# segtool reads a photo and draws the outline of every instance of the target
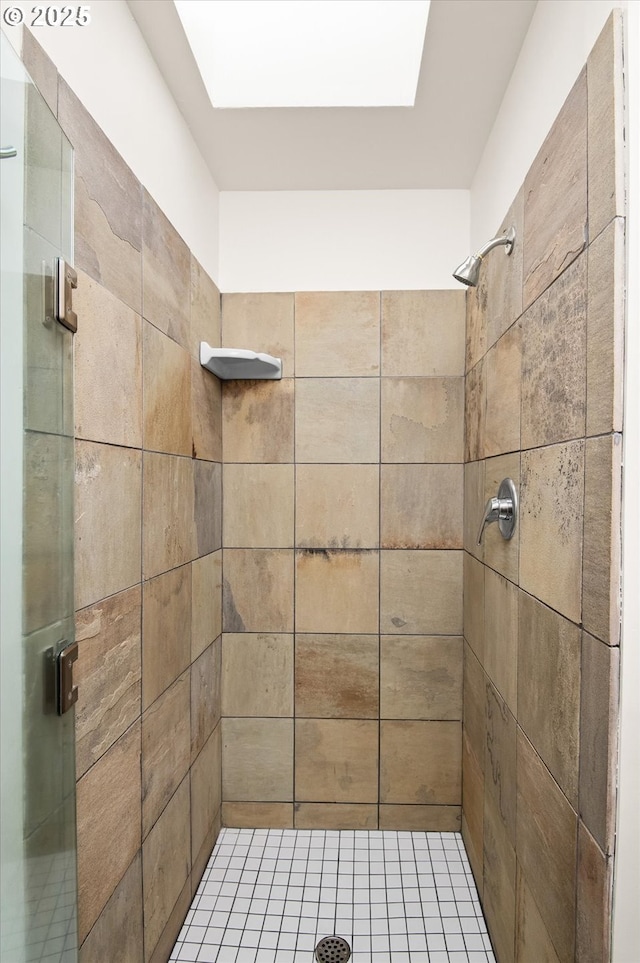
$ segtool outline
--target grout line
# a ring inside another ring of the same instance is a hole
[[[333,891],[333,933],[347,937],[354,949],[354,958],[373,963],[378,952],[385,961],[398,949],[392,946],[393,936],[406,934],[406,959],[423,960],[429,956],[428,940],[446,945],[447,934],[460,948],[439,951],[444,959],[448,952],[455,953],[458,963],[468,963],[472,952],[474,960],[496,961],[491,950],[484,950],[488,937],[466,851],[460,833],[373,831],[352,831],[226,830],[222,832],[170,959],[194,960],[205,946],[203,959],[217,958],[216,946],[225,948],[224,960],[307,963],[317,940],[327,934],[321,922],[332,919],[322,914],[328,888]],[[299,904],[299,915],[283,912],[280,923],[287,919],[287,928],[265,929],[266,911],[258,930],[248,926],[252,903],[234,911],[245,914],[228,925],[238,900],[256,898],[238,895],[238,888],[248,884],[255,891],[262,871],[271,875],[265,908],[274,899],[275,877],[281,857],[291,863],[286,870],[290,884],[281,899]],[[358,913],[356,880],[366,865],[368,881],[372,881],[371,863],[383,862],[386,884],[392,875],[401,874],[399,885],[369,888],[369,913]],[[437,908],[438,916],[408,916],[408,891],[416,887],[424,907]],[[304,899],[311,866],[320,858],[320,884],[313,898]],[[306,859],[303,890],[290,901],[288,889],[298,890],[298,881],[293,882],[295,860]],[[349,880],[352,901],[345,903],[340,891],[341,866]],[[199,910],[209,914],[207,926],[202,919],[194,924],[194,914],[206,899],[207,906]],[[264,867],[265,853],[278,847],[273,867]],[[259,854],[251,855],[254,846],[262,852],[256,869],[246,865]],[[438,884],[433,878],[434,860],[444,878]],[[266,947],[261,937],[269,933],[273,948]],[[338,917],[338,906],[350,908],[351,912]],[[225,922],[212,920],[215,913],[226,914]],[[335,865],[336,875],[327,875],[329,864]],[[242,858],[243,871],[231,864]],[[432,921],[431,934],[427,933],[426,919]],[[216,881],[211,878],[217,863],[219,867]],[[234,891],[232,897],[223,891],[230,885]],[[401,905],[402,915],[389,915]],[[303,915],[305,906],[318,912]],[[222,929],[222,936],[214,936],[216,926]],[[370,901],[384,892],[383,901]],[[386,948],[371,947],[374,940]],[[484,949],[468,947],[473,941]],[[407,877],[415,877],[415,884],[407,883]],[[257,934],[243,943],[247,933]],[[384,932],[371,934],[373,927]],[[243,872],[250,878],[243,884]]]

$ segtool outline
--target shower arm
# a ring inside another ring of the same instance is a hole
[[[506,246],[505,254],[509,255],[511,253],[515,240],[515,229],[512,227],[506,234],[495,237],[485,244],[475,255],[475,257],[482,259],[494,248],[502,245]]]

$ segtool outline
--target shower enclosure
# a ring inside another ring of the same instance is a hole
[[[71,673],[73,633],[73,458],[74,452],[72,334],[56,320],[54,275],[63,259],[71,262],[73,229],[73,175],[71,146],[4,35],[1,36],[1,267],[0,398],[1,534],[1,888],[0,959],[5,963],[25,963],[36,958],[71,963],[77,959],[74,717]],[[72,710],[62,712],[62,697]],[[58,682],[66,674],[65,687]]]

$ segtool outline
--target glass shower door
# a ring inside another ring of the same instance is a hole
[[[36,960],[71,963],[77,959],[74,710],[59,714],[60,653],[73,643],[73,334],[54,319],[54,277],[59,257],[72,262],[72,148],[8,42],[2,34],[0,136],[1,235],[0,388],[1,552],[0,556],[1,874],[0,960],[4,963],[25,963]]]

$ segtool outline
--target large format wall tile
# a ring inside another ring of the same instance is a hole
[[[222,468],[221,464],[205,461],[193,460],[193,479],[194,491],[193,495],[195,538],[194,554],[201,556],[209,554],[221,548],[222,544]]]
[[[296,380],[295,431],[295,453],[297,462],[331,463],[370,463],[379,461],[379,405],[380,383],[378,378],[306,378]]]
[[[143,675],[143,705],[145,709],[184,671],[191,661],[191,603],[192,589],[191,566],[184,565],[144,583],[143,590],[142,653]]]
[[[187,772],[190,764],[190,676],[187,670],[145,712],[142,719],[142,780],[143,800],[142,811],[143,837],[148,834]]]
[[[587,254],[578,257],[525,314],[522,321],[523,343],[522,388],[522,449],[536,447],[583,436],[585,432],[586,390]]]
[[[302,802],[295,805],[295,825],[296,829],[365,830],[378,828],[378,806],[373,804],[325,803],[310,803]]]
[[[338,719],[297,719],[295,725],[295,801],[354,803],[375,803],[378,798],[378,723],[373,721]]]
[[[294,568],[293,551],[286,550],[248,549],[225,549],[223,553],[224,576],[223,581],[223,628],[225,632],[293,632],[293,600]]]
[[[432,684],[426,696],[415,685],[411,713],[459,722],[461,711],[461,657],[462,511],[439,511],[443,503],[463,502],[463,292],[438,292],[393,292],[385,295],[388,376],[380,379],[380,295],[376,292],[229,295],[222,298],[222,343],[237,347],[239,334],[284,359],[286,376],[294,373],[286,355],[293,350],[293,325],[296,330],[296,383],[223,385],[225,650],[233,660],[225,679],[225,723],[254,722],[256,739],[269,722],[288,720],[289,683],[277,684],[280,669],[253,640],[274,635],[288,648],[294,609],[296,634],[296,721],[368,722],[378,727],[378,674],[380,559],[380,446],[386,461],[383,514],[389,545],[429,546],[430,552],[396,553],[413,572],[407,587],[403,565],[395,566],[395,590],[409,596],[412,624],[403,627],[391,612],[387,632],[391,634],[442,634],[426,641],[430,657],[417,675],[448,678],[444,699]],[[262,819],[269,824],[287,825],[287,820],[367,826],[379,824],[374,809],[378,794],[339,803],[338,774],[331,768],[331,739],[317,741],[319,755],[325,754],[323,797],[305,797],[303,805],[320,805],[323,811],[292,814],[287,798],[263,796],[260,778],[238,798],[224,794],[224,820]],[[394,812],[406,827],[458,828],[460,798],[450,804],[390,802],[385,811],[385,825],[393,825]],[[430,348],[405,354],[412,323],[419,317]],[[295,607],[287,552],[295,507]],[[398,692],[390,712],[410,718]],[[255,524],[255,504],[268,505],[264,520]],[[376,760],[366,775],[375,789],[379,770]],[[427,576],[428,604],[424,607],[421,579]],[[225,764],[234,765],[231,748],[225,743]],[[348,813],[336,807],[352,804],[359,808]],[[256,680],[247,686],[246,664]],[[291,498],[290,479],[295,477],[295,503]],[[312,755],[305,763],[312,767],[319,761]]]
[[[486,568],[465,550],[463,564],[463,620],[464,636],[479,660],[484,662],[485,640],[485,589]],[[486,627],[498,635],[495,628],[489,620]],[[494,639],[492,645],[500,640]]]
[[[516,959],[517,963],[560,963],[559,959],[539,911],[533,898],[522,870],[518,867],[517,872],[516,895]]]
[[[224,383],[222,391],[223,445],[224,462],[275,463],[289,463],[293,461],[294,447],[294,379],[287,378],[280,381],[229,381]]]
[[[612,922],[613,859],[604,855],[581,821],[578,831],[577,903],[576,912],[576,959],[583,963],[601,963],[610,959]]]
[[[249,633],[235,634],[226,633],[222,640],[222,714],[226,717],[291,717],[293,713],[293,688],[294,666],[293,635],[253,634]]]
[[[510,254],[506,256],[506,247],[501,247],[502,256],[497,252],[484,260],[477,285],[466,291],[466,372],[470,371],[491,347],[522,313],[522,287],[524,228],[523,222],[524,210],[524,193],[522,187],[494,236],[504,235],[513,227],[516,233],[515,243]]]
[[[465,728],[463,732],[462,745],[462,810],[461,829],[470,863],[480,896],[482,899],[483,881],[483,865],[484,857],[483,848],[484,826],[484,774],[482,768],[470,747]]]
[[[623,414],[625,296],[625,220],[617,217],[588,248],[587,365],[587,432],[590,436],[611,431],[621,431]]]
[[[223,801],[284,802],[293,800],[293,719],[253,718],[227,718],[222,719],[223,761]]]
[[[516,906],[516,856],[513,839],[509,835],[496,806],[496,801],[489,795],[485,795],[485,806],[484,813],[483,908],[492,936],[492,943],[500,963],[513,963],[514,957]],[[487,781],[485,772],[485,787]]]
[[[281,358],[283,365],[283,377],[292,379],[295,373],[294,362],[294,293],[233,293],[222,295],[222,342],[225,347],[245,348]]]
[[[207,646],[222,633],[222,552],[218,551],[192,561],[192,601],[191,624],[191,661],[195,660]]]
[[[76,437],[130,447],[142,447],[142,366],[141,319],[135,312],[89,276],[78,271],[78,288],[74,295],[74,308],[79,318],[78,330],[74,339]]]
[[[380,563],[380,622],[382,631],[389,634],[460,635],[462,630],[462,551],[382,551]]]
[[[576,874],[577,820],[576,815],[525,736],[518,730],[517,765],[517,845],[518,859],[527,883],[561,962],[566,963],[573,961],[575,937],[574,926]]]
[[[522,453],[520,548],[520,585],[526,591],[540,599],[575,622],[581,621],[583,516],[584,494],[584,441],[576,441],[568,444],[539,449]]]
[[[304,292],[295,294],[296,373],[298,377],[374,376],[380,373],[380,293],[373,291],[361,292],[326,292],[314,293]]]
[[[223,505],[223,545],[230,547],[267,548],[294,547],[294,466],[275,464],[230,464],[223,467],[223,486],[225,494]]]
[[[187,881],[191,870],[190,835],[190,798],[189,779],[185,777],[143,845],[143,875],[145,942],[145,960],[149,961]]]
[[[291,828],[294,823],[294,802],[285,803],[224,801],[222,807],[222,817],[223,825],[241,828]]]
[[[484,441],[486,414],[486,384],[485,369],[487,362],[485,356],[469,371],[465,380],[464,399],[464,459],[465,463],[476,461],[484,456]]]
[[[190,350],[193,357],[199,361],[199,350],[201,341],[205,341],[212,347],[218,347],[221,343],[221,295],[216,285],[192,253],[190,269],[190,305],[191,339]]]
[[[380,642],[380,717],[386,719],[441,720],[462,720],[462,692],[463,660],[462,641],[461,637],[382,636]]]
[[[580,693],[580,632],[579,628],[522,591],[519,600],[518,697],[518,717],[520,725],[573,806],[577,809],[578,787]]]
[[[586,241],[587,223],[587,85],[585,68],[574,85],[525,179],[524,242],[524,307],[529,306],[562,272],[583,249]]]
[[[454,721],[383,721],[380,725],[380,803],[403,803],[459,805],[461,800],[461,723]]]
[[[191,396],[191,358],[186,350],[145,320],[143,328],[144,414],[144,449],[184,455],[190,455],[192,451]]]
[[[465,737],[468,741],[469,748],[483,772],[485,761],[486,727],[485,719],[486,713],[486,693],[485,688],[486,678],[481,664],[467,644],[464,645],[463,683],[463,716]]]
[[[191,452],[195,458],[217,461],[222,461],[222,396],[221,381],[192,358],[191,363],[191,403],[192,445]]]
[[[190,872],[166,920],[163,930],[147,963],[163,963],[170,956],[187,914],[193,895],[193,878]],[[180,849],[182,852],[182,840],[180,840]]]
[[[487,354],[484,361],[485,405],[484,430],[482,434],[482,451],[485,457],[520,449],[520,412],[522,381],[521,373],[522,329],[517,323],[507,331]]]
[[[623,67],[623,19],[621,10],[613,10],[591,52],[587,61],[588,143],[589,238],[592,242],[615,215],[624,215],[624,90]]]
[[[185,243],[149,194],[145,190],[143,201],[143,316],[160,330],[189,351],[191,338],[191,255]]]
[[[140,763],[140,723],[138,720],[77,783],[78,855],[78,936],[81,944],[129,866],[141,844],[140,802],[141,798]]]
[[[381,470],[381,546],[388,549],[397,548],[462,549],[463,521],[462,513],[450,510],[449,505],[461,506],[463,497],[463,465],[453,464],[449,465],[382,465]]]
[[[381,419],[382,461],[392,463],[444,463],[462,462],[464,457],[464,378],[418,378],[414,377],[398,378],[382,378]]]
[[[472,528],[471,534],[475,543],[479,524],[483,516],[484,507],[488,499],[497,495],[502,481],[506,478],[512,479],[520,503],[522,498],[521,483],[521,456],[520,451],[487,459],[484,465],[484,474],[480,469],[480,474],[483,478],[483,493],[478,500],[477,490],[471,489],[471,505],[475,510],[475,517],[471,518]],[[477,546],[473,550],[477,557],[484,558],[485,563],[505,577],[514,582],[518,582],[522,523],[520,513],[512,538],[507,540],[501,535],[498,524],[492,523],[485,527],[480,555]]]
[[[379,545],[379,529],[380,473],[378,465],[338,465],[302,464],[296,466],[296,546],[303,548],[373,548]]]
[[[621,530],[622,436],[616,435],[587,439],[585,453],[584,550],[583,563],[583,623],[586,630],[611,645],[620,644]]]
[[[610,955],[611,879],[615,821],[620,610],[620,493],[623,401],[624,261],[622,16],[613,11],[500,228],[516,223],[517,239],[511,259],[493,253],[484,266],[478,287],[467,292],[464,620],[465,637],[462,829],[497,957],[503,963],[606,963]],[[502,539],[497,524],[487,527],[481,547],[474,540],[483,507],[505,477],[512,477],[519,495],[520,517],[511,541]],[[506,346],[522,332],[522,362],[507,358]]]
[[[114,446],[78,441],[76,445],[75,560],[76,582],[76,607],[80,608],[127,588],[140,580],[141,510],[141,452]]]
[[[143,467],[143,577],[147,579],[191,560],[196,554],[196,534],[194,530],[194,467],[191,459],[170,455],[145,452]]]
[[[394,376],[425,376],[464,375],[465,323],[465,292],[460,290],[406,291],[382,292],[382,374]]]
[[[296,552],[295,627],[297,632],[329,633],[369,633],[378,631],[378,599],[379,555],[378,551],[300,550]]]
[[[220,635],[222,626],[221,471],[222,440],[222,393],[219,381],[199,365],[199,342],[220,345],[220,296],[217,288],[123,161],[29,34],[24,49],[45,85],[75,148],[75,255],[80,277],[74,305],[79,314],[79,332],[75,338],[76,398],[76,624],[80,653],[76,671],[80,692],[76,716],[80,959],[86,963],[164,963],[169,955],[219,830],[221,803],[220,684]],[[41,509],[39,530],[54,538],[56,515],[41,494],[41,467],[53,454],[73,457],[73,438],[52,438],[59,451],[46,450],[36,434],[29,461],[32,499]],[[43,152],[28,179],[28,204],[37,202],[50,176]],[[37,359],[38,385],[51,386],[49,356]],[[29,531],[40,574],[46,546]],[[61,577],[48,562],[48,582],[59,596]],[[34,410],[36,419],[43,415],[42,399]],[[42,613],[30,608],[29,619],[35,621]],[[56,206],[47,204],[47,226]],[[43,126],[45,115],[32,118]]]
[[[295,713],[297,717],[370,718],[377,719],[379,712],[379,674],[378,635],[297,635],[295,642]]]
[[[140,852],[138,852],[82,945],[79,954],[80,963],[93,963],[98,960],[107,959],[112,963],[143,963],[143,914],[142,891],[142,861]]]
[[[398,831],[415,832],[460,832],[461,824],[461,811],[460,806],[450,806],[403,804],[383,804],[379,807],[379,826],[381,830],[390,829]]]
[[[491,684],[487,683],[485,688],[486,698],[486,742],[484,771],[485,801],[485,821],[487,817],[487,807],[491,808],[495,835],[502,826],[510,846],[515,847],[516,825],[516,722],[506,705]]]
[[[483,541],[478,544],[478,529],[483,516],[486,501],[485,492],[485,485],[486,463],[482,461],[472,461],[464,465],[463,534],[463,543],[465,551],[481,563],[484,559],[485,547],[491,528],[485,530]],[[497,489],[492,494],[497,494]]]
[[[484,649],[483,664],[488,675],[514,715],[516,715],[517,699],[518,643],[518,587],[487,567],[484,578]],[[468,587],[465,582],[465,594]]]
[[[487,347],[492,346],[522,313],[523,284],[524,220],[524,189],[521,188],[497,231],[495,236],[506,234],[512,226],[516,232],[516,239],[510,255],[506,256],[506,246],[500,249],[487,258],[482,267],[479,286],[485,285],[484,296],[486,300],[483,312],[486,318],[486,339]]]
[[[142,186],[64,80],[60,77],[58,88],[58,119],[75,150],[75,265],[103,285],[138,314],[142,313]]]
[[[605,853],[613,853],[615,820],[617,765],[617,729],[619,686],[619,649],[608,646],[584,632],[582,638],[580,729],[580,751],[579,812],[590,833]]]
[[[79,658],[74,670],[74,682],[78,687],[78,701],[76,705],[76,772],[78,779],[100,758],[141,714],[141,593],[137,586],[76,613],[76,640],[79,645]]]
[[[205,744],[192,765],[190,773],[191,808],[191,859],[195,872],[196,861],[211,832],[221,807],[221,725],[218,725]]]
[[[200,342],[205,341],[212,347],[218,347],[221,342],[221,321],[220,294],[217,287],[192,254],[191,260],[190,349],[192,357],[191,372],[191,417],[193,434],[192,443],[192,455],[197,458],[218,461],[222,460],[222,393],[220,380],[199,364]]]
[[[207,648],[191,666],[191,761],[193,762],[221,719],[222,648],[221,639],[218,639]]]
[[[465,353],[465,375],[471,370],[486,353],[488,333],[487,300],[488,292],[486,271],[482,271],[479,281],[475,287],[469,287],[466,293],[466,330]]]

